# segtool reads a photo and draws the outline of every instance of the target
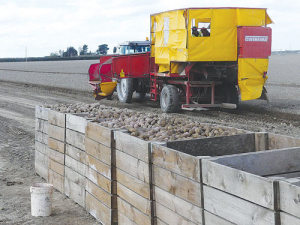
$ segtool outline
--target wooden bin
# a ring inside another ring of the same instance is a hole
[[[48,127],[48,113],[49,109],[44,107],[36,106],[35,109],[35,170],[37,174],[38,174],[45,179],[48,180]]]
[[[287,174],[299,171],[300,167],[299,161],[300,155],[300,147],[294,147],[300,144],[299,140],[289,137],[271,134],[267,134],[268,149],[285,147],[289,147],[285,149],[279,149],[271,151],[255,152],[236,155],[216,157],[202,160],[202,172],[203,180],[204,206],[205,210],[231,222],[237,224],[280,224],[279,213],[281,205],[279,200],[280,196],[280,186],[275,174]]]
[[[49,121],[48,130],[48,182],[52,184],[58,190],[64,194],[64,174],[65,152],[65,134],[66,114],[51,110],[49,110],[48,117],[48,123]]]
[[[100,222],[105,225],[116,224],[117,222],[117,206],[116,183],[115,153],[114,145],[113,130],[99,125],[98,123],[88,122],[86,130],[85,142],[86,158],[86,187],[85,185],[86,193],[86,209]]]
[[[64,182],[65,194],[73,200],[83,207],[85,207],[85,191],[86,181],[85,174],[86,170],[85,147],[85,132],[88,120],[83,117],[87,114],[66,114],[66,139],[65,162],[65,175]]]

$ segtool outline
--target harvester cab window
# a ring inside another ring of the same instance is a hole
[[[191,37],[208,37],[210,36],[211,28],[211,23],[210,18],[202,18],[200,19],[192,19],[191,22]]]
[[[164,29],[163,27],[164,33],[164,45],[168,45],[169,35],[169,17],[164,17]]]

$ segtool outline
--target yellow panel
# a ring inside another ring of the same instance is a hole
[[[258,99],[261,95],[263,87],[267,79],[263,77],[268,68],[268,59],[240,58],[238,60],[238,83],[241,94],[241,99],[242,101]]]
[[[266,17],[266,10],[264,9],[237,9],[237,26],[262,26],[266,25],[265,21]]]
[[[274,22],[272,20],[266,12],[266,24],[272,24]]]

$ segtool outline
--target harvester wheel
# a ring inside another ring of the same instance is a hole
[[[168,85],[164,86],[161,92],[160,99],[160,104],[162,111],[168,113],[172,113],[178,111],[179,107],[179,95],[177,87],[176,87],[172,85]]]
[[[222,93],[225,98],[225,103],[230,103],[238,105],[239,101],[239,98],[238,91],[235,85],[227,85],[222,87]]]
[[[134,90],[134,83],[132,78],[123,78],[125,79],[120,79],[120,82],[118,82],[117,87],[117,93],[119,101],[125,103],[130,103],[132,99],[132,97]]]

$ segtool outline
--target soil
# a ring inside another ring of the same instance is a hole
[[[35,174],[34,167],[34,131],[35,127],[34,110],[35,105],[84,102],[85,103],[94,103],[95,101],[90,92],[84,92],[62,89],[7,82],[2,81],[0,84],[0,190],[0,224],[100,224],[80,206],[56,190],[53,196],[53,214],[49,217],[32,217],[30,210],[30,193],[29,189],[32,184],[36,182],[46,182],[42,178]],[[252,103],[244,103],[236,110],[217,109],[208,111],[200,111],[190,112],[186,111],[180,112],[181,116],[196,118],[204,122],[208,122],[240,128],[252,131],[263,131],[288,135],[298,137],[300,136],[300,116],[298,108],[300,102],[293,100],[293,93],[289,99],[280,99],[271,105],[267,106],[259,101]],[[162,113],[159,104],[148,100],[141,103],[135,102],[129,104],[117,102],[115,95],[113,100],[101,100],[102,104],[124,108],[125,107],[137,110],[158,113]]]

